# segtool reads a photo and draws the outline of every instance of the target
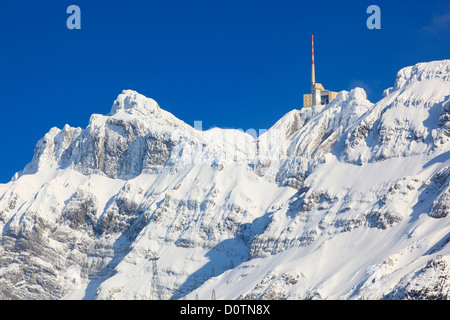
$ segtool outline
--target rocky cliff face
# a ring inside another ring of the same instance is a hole
[[[341,92],[329,105],[291,111],[257,139],[241,131],[216,129],[200,132],[161,108],[155,101],[130,90],[119,94],[108,115],[92,115],[87,128],[53,128],[38,142],[32,161],[7,184],[0,185],[0,297],[10,299],[174,299],[185,297],[209,299],[213,289],[218,299],[447,299],[449,287],[450,135],[450,60],[421,63],[400,70],[394,86],[386,90],[383,99],[373,105],[361,88]]]

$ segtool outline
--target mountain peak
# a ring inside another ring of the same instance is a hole
[[[441,61],[424,62],[415,64],[415,65],[406,67],[399,70],[396,77],[396,81],[394,86],[394,90],[401,88],[405,86],[410,83],[419,81],[436,79],[447,82],[450,81],[450,60],[439,60]]]
[[[113,115],[122,110],[128,113],[131,113],[135,111],[145,114],[159,114],[161,110],[157,102],[156,101],[141,94],[133,90],[124,90],[118,96],[114,102],[109,115]]]

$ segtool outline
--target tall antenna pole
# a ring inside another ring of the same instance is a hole
[[[315,83],[315,72],[314,55],[314,38],[312,34],[312,64],[311,81],[312,85],[316,84]]]

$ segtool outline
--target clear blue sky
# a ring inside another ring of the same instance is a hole
[[[92,113],[108,114],[114,100],[123,89],[132,89],[156,100],[159,105],[192,126],[196,120],[203,120],[203,129],[217,126],[225,128],[258,129],[268,128],[288,111],[301,108],[303,94],[310,91],[310,74],[311,34],[315,35],[316,80],[332,91],[349,90],[356,86],[365,87],[372,102],[379,100],[384,89],[393,85],[396,73],[400,68],[420,62],[450,58],[450,3],[444,0],[412,1],[316,1],[258,0],[196,1],[151,0],[105,1],[96,0],[6,1],[0,1],[0,91],[1,95],[0,140],[0,182],[6,182],[31,160],[36,142],[52,127],[75,126],[86,127]],[[381,10],[381,30],[369,30],[366,26],[367,6],[377,4]],[[81,8],[81,30],[68,30],[66,8],[73,3]]]

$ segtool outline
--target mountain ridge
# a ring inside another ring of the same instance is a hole
[[[208,300],[213,289],[219,299],[405,299],[448,298],[449,277],[450,145],[450,59],[417,64],[400,70],[393,87],[385,90],[383,99],[372,104],[362,88],[342,92],[328,105],[290,111],[265,132],[256,137],[238,130],[225,129],[197,130],[158,106],[157,102],[132,90],[125,90],[116,98],[108,115],[92,115],[87,128],[53,128],[37,143],[32,161],[8,183],[0,185],[0,296],[9,299],[175,299],[196,295]],[[156,272],[149,259],[152,255],[159,258]]]

